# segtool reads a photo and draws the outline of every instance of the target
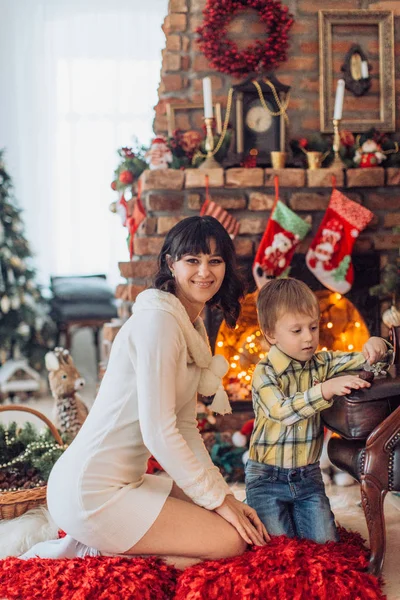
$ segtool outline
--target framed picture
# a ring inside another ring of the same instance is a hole
[[[175,129],[179,129],[186,131],[193,129],[196,130],[201,130],[203,126],[204,109],[204,105],[199,103],[168,103],[166,107],[168,130],[168,136],[171,137]],[[214,115],[216,123],[216,133],[221,135],[222,129],[222,121],[221,104],[217,102],[214,106]]]
[[[319,84],[320,96],[320,128],[323,133],[333,133],[333,113],[337,80],[342,78],[346,81],[341,128],[357,132],[366,131],[373,127],[379,130],[388,132],[395,131],[395,82],[394,59],[394,20],[392,11],[356,10],[320,10],[319,15],[319,40],[320,62]],[[367,81],[368,85],[360,85]]]

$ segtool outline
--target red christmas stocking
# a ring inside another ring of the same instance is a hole
[[[311,226],[279,200],[277,200],[268,222],[260,244],[257,251],[253,265],[253,276],[259,289],[263,286],[270,277],[287,276],[290,269],[290,265],[295,249],[298,244],[307,234]]]
[[[349,199],[336,189],[334,189],[326,212],[316,235],[311,244],[306,256],[306,262],[308,267],[318,280],[329,289],[344,294],[349,291],[354,280],[354,271],[351,259],[353,245],[360,232],[364,229],[373,217],[373,213],[364,207]]]

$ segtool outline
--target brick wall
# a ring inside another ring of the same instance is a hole
[[[319,131],[319,77],[318,38],[318,11],[322,9],[358,9],[393,10],[395,15],[395,55],[400,53],[400,1],[394,0],[283,0],[296,20],[290,31],[290,47],[287,62],[279,66],[276,72],[277,77],[292,88],[288,114],[290,122],[288,133],[289,139]],[[212,76],[213,100],[225,106],[229,88],[238,80],[210,69],[208,62],[197,46],[195,28],[202,23],[202,12],[206,0],[170,0],[168,14],[165,19],[163,27],[166,39],[163,55],[158,104],[155,108],[154,128],[157,134],[167,133],[166,102],[202,103],[202,77]],[[258,15],[253,11],[246,11],[232,21],[230,27],[230,36],[241,46],[245,46],[255,37],[262,37],[263,30],[258,21]],[[365,47],[372,68],[373,84],[367,99],[363,98],[363,108],[376,116],[376,110],[379,67],[377,41],[371,39]],[[333,69],[336,76],[340,76],[340,68],[349,42],[363,43],[363,32],[359,31],[356,41],[352,29],[343,28],[333,50]],[[201,128],[203,114],[201,110],[188,113],[177,111],[176,126],[185,130],[192,128]],[[360,105],[360,99],[346,97],[346,111],[351,111],[356,118]],[[400,91],[400,73],[398,63],[396,69],[396,91]],[[400,129],[400,100],[397,99],[397,120],[396,129]]]

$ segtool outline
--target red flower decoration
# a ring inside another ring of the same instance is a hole
[[[308,141],[307,138],[300,138],[298,143],[300,148],[306,149],[308,145]]]
[[[123,147],[122,150],[122,151],[126,158],[134,158],[135,156],[131,148],[127,147]]]
[[[181,139],[181,145],[184,151],[188,153],[193,153],[200,145],[202,141],[202,136],[198,132],[193,130],[188,131],[183,133]]]
[[[131,184],[134,180],[134,177],[132,173],[128,170],[123,170],[119,175],[119,181],[123,184],[127,185]]]
[[[355,140],[354,136],[352,132],[347,130],[342,130],[340,133],[340,140],[343,146],[350,148],[354,146],[355,142]]]
[[[293,17],[289,12],[287,6],[282,6],[280,0],[207,0],[207,5],[203,12],[204,16],[203,24],[196,30],[200,36],[199,47],[209,61],[211,66],[218,71],[238,77],[254,72],[261,72],[274,70],[280,62],[284,62],[287,58],[288,40],[288,32],[293,22]],[[261,22],[265,24],[267,36],[266,40],[257,40],[251,44],[244,50],[240,52],[236,43],[229,39],[227,29],[230,22],[238,12],[250,8],[259,12]]]

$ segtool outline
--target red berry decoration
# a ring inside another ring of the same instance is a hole
[[[134,180],[134,177],[130,170],[123,170],[119,175],[119,180],[122,184],[127,185],[131,184]]]
[[[117,183],[115,179],[111,184],[111,186],[112,190],[116,191],[117,189]]]
[[[218,71],[238,77],[252,73],[260,73],[274,70],[280,62],[287,61],[288,33],[293,22],[293,18],[287,7],[282,5],[280,0],[207,0],[207,5],[203,12],[204,16],[203,24],[196,30],[199,35],[199,47],[209,61],[211,66]],[[268,36],[266,40],[256,40],[243,51],[239,51],[237,44],[228,38],[227,26],[240,10],[253,9],[259,12],[261,22],[265,24]]]

